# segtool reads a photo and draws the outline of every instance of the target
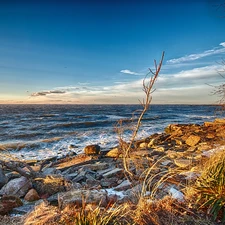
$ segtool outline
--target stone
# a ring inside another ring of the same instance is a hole
[[[161,162],[161,165],[166,166],[168,166],[172,164],[172,161],[170,160],[165,160]]]
[[[13,195],[18,197],[22,197],[25,196],[25,195],[32,186],[32,184],[27,178],[22,176],[22,177],[11,180],[6,184],[4,185],[0,191],[0,195]]]
[[[171,187],[168,192],[169,192],[170,195],[171,193],[171,197],[179,201],[183,202],[184,200],[184,194],[178,190],[173,187]]]
[[[213,126],[215,124],[212,122],[204,122],[204,126],[207,127]]]
[[[199,136],[193,135],[191,135],[187,138],[186,143],[186,144],[190,146],[194,146],[199,143],[199,142],[201,138]]]
[[[59,193],[58,198],[58,204],[60,209],[64,209],[67,206],[74,206],[81,207],[85,201],[85,204],[90,204],[99,206],[106,207],[108,203],[107,193],[105,191],[91,190],[71,190],[71,191],[63,193]]]
[[[185,168],[191,165],[191,160],[185,159],[174,159],[175,166],[176,164],[178,167]]]
[[[103,189],[104,188],[109,188],[117,186],[118,185],[117,181],[119,180],[115,177],[110,177],[112,178],[105,178],[101,179],[101,183],[100,183]]]
[[[89,145],[85,147],[84,150],[85,154],[88,155],[98,155],[100,152],[100,146],[98,145]]]
[[[154,138],[149,141],[151,142],[149,142],[147,147],[150,148],[155,144],[156,140]]]
[[[212,133],[208,133],[206,136],[206,138],[211,139],[215,138],[215,135]]]
[[[163,152],[165,151],[165,148],[161,146],[154,149],[156,150],[154,151]]]
[[[0,188],[2,188],[8,181],[8,179],[5,175],[1,167],[0,168]]]
[[[142,189],[143,188],[141,184],[139,184],[135,186],[130,189],[129,189],[125,191],[125,195],[127,195],[128,200],[135,204],[139,201],[141,195]]]
[[[140,150],[136,151],[132,152],[131,151],[130,156],[138,158],[139,156],[139,158],[146,157],[150,157],[152,155],[152,151],[148,150]]]
[[[51,195],[51,196],[47,198],[48,203],[51,205],[58,206],[58,197],[59,193],[55,193],[57,194]]]
[[[110,165],[108,163],[102,162],[104,163],[98,162],[97,162],[93,164],[88,164],[81,167],[87,169],[94,171],[103,170],[109,168]]]
[[[148,143],[144,142],[142,142],[141,144],[140,142],[139,148],[142,148],[140,149],[144,148],[144,149],[148,147]]]
[[[40,197],[35,189],[30,189],[26,195],[25,195],[24,199],[29,202],[35,201],[40,199]]]
[[[119,178],[123,177],[124,173],[123,169],[117,168],[114,169],[104,174],[102,174],[104,178],[116,177]]]
[[[118,148],[114,148],[110,150],[106,155],[107,157],[118,158],[120,155],[121,154]]]
[[[177,145],[182,145],[183,143],[182,139],[175,139]]]
[[[24,215],[32,211],[33,210],[34,210],[35,205],[33,204],[34,205],[30,204],[25,204],[27,205],[21,205],[23,206],[16,207],[12,209],[11,214],[16,214],[17,216],[20,215]]]
[[[192,171],[184,171],[179,174],[185,176],[185,179],[188,180],[192,181],[197,179],[200,175],[200,173]]]
[[[192,146],[190,147],[185,151],[192,152],[193,152],[197,150],[197,147],[196,146]]]
[[[114,190],[119,191],[124,191],[132,187],[132,183],[128,180],[124,180],[123,182],[118,185],[119,186],[114,187]]]
[[[225,123],[225,118],[221,119],[220,118],[216,118],[214,122],[217,123],[221,124]]]
[[[0,200],[0,215],[5,215],[9,213],[13,208],[18,207],[23,205],[23,204],[19,197],[15,196],[7,195],[9,196],[3,196]]]
[[[172,150],[168,150],[166,153],[169,158],[173,159],[182,157],[184,154],[183,152],[177,152]]]
[[[86,181],[86,185],[87,183],[88,187],[92,188],[95,187],[99,187],[100,185],[100,181],[95,179],[89,179],[89,177]]]
[[[48,176],[44,178],[40,178],[35,180],[35,182],[33,182],[33,185],[36,190],[40,196],[41,198],[45,198],[58,192],[66,191],[66,190],[70,188],[70,186],[69,184],[62,176],[58,175],[51,175],[53,176]]]
[[[62,171],[55,169],[57,168],[48,167],[50,168],[46,168],[43,170],[43,174],[46,175],[56,174],[60,174],[61,172]]]
[[[77,178],[78,172],[73,172],[75,173],[66,174],[64,177],[69,180],[73,180],[76,176]]]

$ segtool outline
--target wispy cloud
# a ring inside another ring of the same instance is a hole
[[[49,95],[52,94],[65,94],[66,92],[65,91],[57,90],[49,90],[51,91],[47,91],[35,92],[31,94],[32,97],[43,96]]]
[[[131,71],[128,69],[123,69],[125,70],[121,70],[120,72],[125,74],[136,75],[143,75],[143,73],[139,73]]]
[[[211,87],[206,83],[214,85],[220,81],[221,77],[218,75],[217,71],[222,69],[222,65],[217,64],[209,66],[197,67],[192,69],[179,71],[174,73],[160,74],[155,85],[156,90],[153,97],[154,103],[172,103],[176,102],[179,103],[214,103],[215,96],[211,97],[209,96]],[[134,103],[138,103],[138,99],[142,99],[144,95],[142,89],[143,79],[138,77],[138,79],[130,81],[119,81],[109,85],[98,85],[88,84],[80,86],[80,85],[55,87],[51,90],[32,93],[32,97],[37,96],[39,97],[29,99],[29,101],[38,102],[54,102],[59,101],[63,103]]]
[[[207,50],[201,53],[192,54],[188,55],[178,58],[176,58],[168,60],[167,61],[168,64],[177,64],[189,61],[193,61],[205,57],[218,54],[225,53],[225,42],[223,42],[219,44],[221,47],[214,48],[209,50]]]

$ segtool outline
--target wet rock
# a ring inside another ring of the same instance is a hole
[[[0,188],[2,188],[8,181],[8,179],[5,175],[1,167],[0,168]]]
[[[32,186],[31,182],[25,177],[21,177],[9,181],[8,183],[4,185],[0,191],[0,195],[13,195],[19,197],[23,197]]]
[[[7,196],[3,196],[0,200],[0,215],[5,215],[9,213],[13,208],[23,205],[23,204],[19,197],[15,196],[10,196],[11,195]]]
[[[107,194],[105,191],[89,190],[74,190],[64,193],[60,193],[58,197],[58,203],[60,208],[63,209],[68,205],[73,206],[81,207],[84,202],[82,201],[85,201],[85,204],[89,204],[98,205],[105,207],[106,207],[108,203]]]
[[[199,143],[199,142],[201,138],[199,136],[193,135],[191,135],[187,138],[186,143],[186,144],[190,146],[194,146]]]
[[[35,189],[30,189],[26,195],[25,195],[24,199],[29,202],[35,201],[40,199],[40,197]]]
[[[89,145],[85,147],[84,150],[85,154],[88,155],[98,155],[100,152],[100,146],[98,145]]]

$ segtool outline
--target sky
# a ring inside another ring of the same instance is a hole
[[[31,104],[35,103],[58,104],[138,104],[139,100],[143,99],[142,82],[151,67],[154,71],[154,58],[158,63],[164,50],[165,56],[160,74],[155,84],[152,103],[157,104],[216,104],[219,96],[213,95],[215,87],[225,82],[221,75],[225,69],[222,62],[225,58],[225,2],[218,0],[144,0],[113,0],[103,1],[98,0],[50,1],[0,0],[0,104],[13,103]]]

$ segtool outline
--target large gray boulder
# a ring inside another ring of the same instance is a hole
[[[27,178],[22,176],[22,177],[11,180],[6,184],[4,185],[0,191],[0,195],[11,195],[19,197],[21,197],[25,196],[25,195],[32,186],[32,184]]]

